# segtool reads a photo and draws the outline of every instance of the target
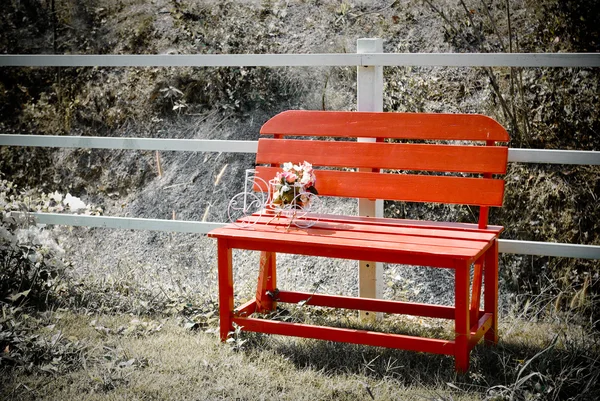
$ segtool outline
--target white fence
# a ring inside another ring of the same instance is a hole
[[[0,66],[29,67],[185,67],[232,67],[251,66],[274,67],[329,66],[439,66],[462,67],[600,67],[600,54],[596,53],[408,53],[396,54],[377,52],[351,54],[247,54],[199,55],[0,55]]]
[[[0,55],[0,66],[49,67],[73,67],[92,66],[115,67],[169,67],[178,66],[211,67],[262,66],[267,67],[290,66],[359,66],[358,109],[363,111],[380,109],[383,76],[380,69],[384,66],[516,67],[600,67],[600,53],[563,54],[559,53],[540,54],[385,54],[380,51],[368,51],[379,48],[380,40],[362,40],[358,42],[359,54],[282,54],[214,55]],[[257,151],[257,141],[199,140],[136,138],[74,137],[27,135],[0,135],[0,145],[147,150],[253,153]],[[206,233],[223,223],[76,215],[45,213],[35,213],[39,223],[123,229],[150,230],[196,233]],[[593,259],[600,259],[600,246],[509,240],[500,240],[500,252],[507,253]],[[590,151],[509,149],[509,162],[600,165],[600,152]]]

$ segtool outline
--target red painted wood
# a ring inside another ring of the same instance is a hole
[[[455,271],[455,366],[457,371],[462,372],[467,372],[469,365],[469,347],[470,329],[468,308],[469,284],[469,264],[457,260]]]
[[[497,236],[504,228],[500,226],[488,226],[488,228],[482,230],[478,229],[476,224],[447,222],[425,221],[402,219],[369,217],[365,216],[355,216],[337,215],[318,213],[319,214],[307,213],[302,219],[315,221],[316,224],[323,224],[322,228],[327,228],[364,227],[364,231],[377,231],[379,227],[384,230],[406,230],[415,229],[414,233],[418,234],[419,230],[425,237],[429,231],[436,233],[433,236],[444,238],[458,236],[455,238],[472,239],[491,239]],[[266,209],[251,216],[242,217],[239,221],[250,222],[258,221],[264,224],[270,220],[276,217],[276,213],[271,209]],[[448,234],[444,234],[447,230]]]
[[[479,229],[484,229],[487,227],[489,218],[489,207],[485,206],[481,206],[479,211],[478,226]],[[492,178],[492,174],[490,173],[484,173],[483,176],[484,179],[490,179]]]
[[[487,206],[481,206],[479,212],[479,216],[478,223],[479,227],[483,229],[486,228],[488,222],[489,216],[489,207]]]
[[[291,323],[261,319],[251,318],[234,318],[234,322],[249,331],[310,338],[340,342],[360,344],[433,353],[451,355],[454,353],[454,342],[449,340],[432,339],[386,333],[352,329],[338,328],[318,326],[296,323]]]
[[[252,299],[234,310],[234,314],[232,315],[239,317],[249,316],[254,313],[256,312],[257,307],[257,303],[255,299]]]
[[[282,217],[267,224],[256,226],[255,229],[264,232],[270,232],[279,234],[284,232],[301,235],[322,236],[324,241],[328,241],[331,238],[354,240],[371,241],[380,243],[390,242],[401,244],[421,245],[431,247],[437,247],[444,253],[444,248],[476,250],[478,251],[484,249],[490,240],[470,240],[449,238],[427,237],[407,234],[385,233],[381,233],[374,231],[365,231],[352,230],[319,228],[314,226],[306,229],[302,229],[289,227],[289,219]]]
[[[301,255],[326,257],[355,260],[369,260],[387,263],[414,265],[444,268],[453,268],[454,264],[453,257],[440,255],[422,254],[411,254],[385,249],[370,248],[354,249],[350,250],[346,247],[342,245],[323,244],[318,241],[313,242],[301,241],[277,241],[264,240],[261,235],[248,231],[246,237],[228,237],[233,247],[239,249],[285,253]],[[466,261],[472,262],[472,258]]]
[[[485,337],[486,342],[490,344],[496,344],[498,341],[498,241],[494,240],[490,249],[486,252],[484,264],[484,313],[492,313],[492,319],[491,328],[486,332]]]
[[[377,312],[400,314],[435,318],[454,319],[454,307],[436,305],[413,303],[365,298],[329,295],[290,291],[280,291],[278,295],[278,301],[288,303],[297,303],[302,301],[306,301],[305,305],[339,308]]]
[[[317,179],[316,186],[320,196],[331,196],[355,198],[397,200],[415,202],[432,202],[458,204],[492,206],[502,206],[504,187],[504,180],[464,177],[404,174],[388,174],[365,172],[355,172],[324,170],[316,170],[315,174]],[[257,166],[257,177],[266,181],[270,180],[281,170],[277,168]]]
[[[268,292],[272,292],[276,289],[275,265],[276,261],[275,260],[276,254],[272,252],[261,252],[260,260],[259,273],[256,295],[257,311],[261,313],[271,312],[276,306]]]
[[[409,170],[447,172],[486,173],[505,174],[506,170],[508,151],[508,147],[480,146],[465,146],[434,144],[407,144],[298,140],[287,139],[283,140],[260,138],[258,146],[256,164],[281,164],[287,162],[301,163],[306,160],[314,166],[343,167],[375,169]]]
[[[233,292],[232,254],[232,251],[226,239],[218,239],[217,245],[218,267],[219,295],[220,335],[221,341],[226,341],[229,332],[233,330],[232,322],[234,305]]]
[[[439,229],[425,226],[415,227],[399,225],[394,225],[393,222],[400,222],[403,220],[389,219],[392,224],[386,225],[357,223],[350,221],[348,222],[329,220],[325,218],[317,220],[311,228],[324,230],[357,232],[363,235],[378,234],[387,234],[439,239],[460,240],[481,241],[488,242],[495,238],[497,234],[486,232],[456,230],[448,229]],[[243,219],[247,222],[254,222],[261,225],[282,226],[287,227],[289,222],[286,218],[273,219],[273,215],[256,215]]]
[[[276,255],[275,251],[270,253],[264,253],[270,255],[269,260],[267,282],[266,290],[272,292],[277,289],[277,283],[276,260]],[[272,301],[271,306],[271,310],[275,310],[277,306],[276,302]]]
[[[396,113],[353,112],[313,111],[292,110],[280,113],[269,120],[263,125],[260,131],[262,135],[278,134],[292,136],[319,136],[389,138],[406,139],[499,141],[506,142],[510,139],[505,129],[493,119],[486,116],[473,114]]]
[[[481,208],[480,206],[480,211],[478,221],[478,228],[483,229],[487,227],[489,218],[489,207],[483,206]],[[492,174],[491,172],[487,172],[483,174],[483,178],[487,179],[492,178]],[[486,146],[490,147],[495,145],[495,141],[488,141],[490,140],[486,141]]]
[[[501,226],[489,226],[484,229],[479,229],[477,224],[436,221],[415,220],[405,219],[382,218],[372,217],[325,214],[318,214],[318,218],[320,222],[329,222],[337,224],[355,223],[369,225],[379,227],[390,227],[423,228],[441,230],[445,230],[460,231],[476,233],[489,233],[500,234],[505,228]]]
[[[471,332],[469,342],[469,349],[472,349],[479,341],[490,328],[492,324],[493,318],[492,314],[488,313],[484,313],[477,321],[477,323],[471,328]]]
[[[474,273],[473,278],[471,298],[470,311],[470,321],[476,321],[478,318],[480,310],[480,303],[482,283],[482,266],[484,262],[484,258],[479,258],[474,265]]]
[[[302,229],[292,226],[288,230],[284,227],[279,227],[268,225],[256,225],[250,230],[238,230],[236,226],[227,226],[214,231],[214,236],[225,236],[229,238],[254,239],[263,242],[270,242],[279,244],[308,245],[317,247],[321,246],[334,248],[342,248],[347,254],[349,259],[353,259],[351,252],[365,250],[373,250],[382,252],[389,251],[400,253],[428,256],[448,257],[467,260],[474,258],[489,244],[478,240],[479,247],[471,248],[456,247],[449,245],[441,245],[421,244],[397,242],[385,235],[377,235],[376,240],[365,235],[361,236],[357,233],[351,233],[358,238],[349,238],[349,232],[330,231],[320,230],[310,228]]]

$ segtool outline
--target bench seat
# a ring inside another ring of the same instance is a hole
[[[232,224],[212,231],[209,236],[216,238],[228,238],[233,248],[287,253],[359,260],[371,260],[389,263],[427,265],[425,266],[453,268],[456,260],[462,260],[470,264],[480,258],[504,229],[500,226],[489,226],[485,229],[479,229],[476,224],[436,222],[334,215],[317,215],[318,221],[309,228],[299,228],[289,224],[286,218],[278,218],[267,213],[250,216],[243,219],[244,223],[253,223],[252,229],[240,230],[238,226]],[[312,216],[308,215],[304,219],[310,220]]]

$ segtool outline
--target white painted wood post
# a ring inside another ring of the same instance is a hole
[[[357,111],[383,111],[383,66],[357,66]],[[359,297],[372,298],[381,298],[383,293],[383,264],[370,261],[359,261]],[[383,200],[376,200],[358,199],[358,212],[360,216],[370,216],[383,217]],[[357,40],[357,53],[383,53],[383,40],[378,38],[363,38]],[[371,312],[360,311],[361,320],[372,320],[382,317],[380,313],[375,314]],[[359,142],[375,141],[375,138],[358,138]]]

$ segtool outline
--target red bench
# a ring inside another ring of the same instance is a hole
[[[300,111],[287,111],[273,117],[261,129],[257,155],[257,177],[267,181],[273,178],[284,162],[302,163],[305,159],[316,167],[317,187],[320,196],[463,204],[480,206],[478,224],[436,222],[322,214],[311,228],[299,228],[265,214],[256,214],[245,219],[256,224],[246,229],[232,224],[212,231],[208,235],[218,239],[218,260],[221,339],[225,342],[235,323],[244,330],[454,355],[457,371],[468,370],[470,350],[483,338],[490,343],[497,343],[498,237],[503,227],[488,225],[488,207],[503,205],[504,180],[492,177],[506,172],[508,148],[495,143],[509,141],[508,132],[493,119],[479,115]],[[446,306],[276,290],[276,253],[284,253],[427,266],[453,269],[455,273],[455,305]],[[309,305],[449,319],[455,320],[455,339],[448,340],[276,321],[252,315],[274,310],[277,302],[290,303],[304,302]],[[256,298],[234,309],[232,262],[232,248],[261,251],[260,267]],[[335,138],[376,138],[376,142],[339,141]],[[322,138],[286,139],[285,136]],[[256,180],[255,190],[265,190]],[[482,281],[484,303],[481,309]],[[472,283],[469,277],[473,267]]]

